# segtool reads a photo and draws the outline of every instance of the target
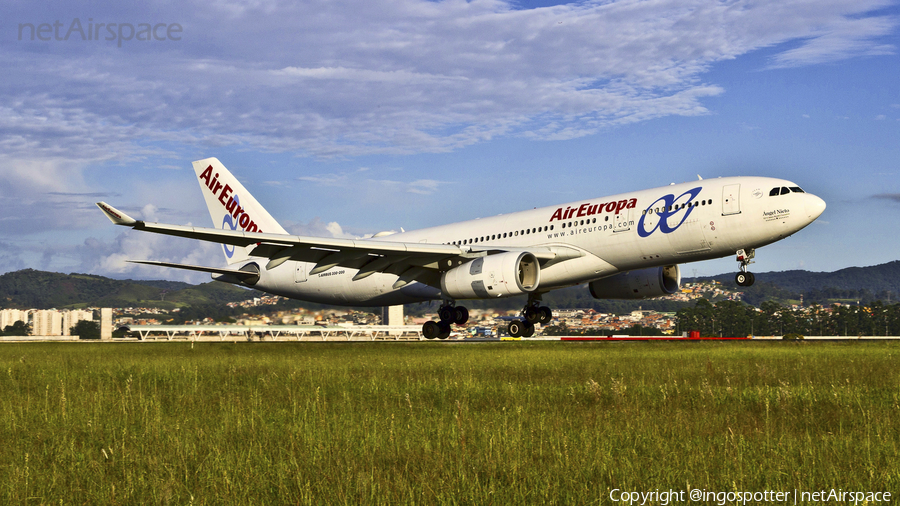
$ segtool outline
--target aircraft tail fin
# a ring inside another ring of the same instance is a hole
[[[224,166],[216,157],[193,162],[193,167],[197,177],[214,226],[226,230],[236,230],[250,232],[261,232],[279,234],[288,234],[283,228]],[[241,247],[222,244],[227,263],[232,264],[248,260],[251,247]]]

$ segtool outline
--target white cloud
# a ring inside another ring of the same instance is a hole
[[[435,180],[417,180],[408,184],[407,188],[407,192],[425,195],[433,194],[443,182]]]
[[[242,2],[188,3],[177,12],[185,33],[181,43],[114,46],[103,42],[53,42],[39,54],[32,42],[16,42],[2,59],[6,67],[20,69],[0,91],[0,145],[8,155],[35,157],[66,156],[82,161],[141,156],[162,151],[154,143],[176,143],[206,146],[241,146],[322,156],[449,151],[502,136],[522,136],[547,140],[579,138],[613,126],[668,116],[708,114],[704,100],[725,90],[701,79],[711,65],[758,49],[793,42],[801,44],[772,58],[772,67],[807,65],[895,51],[880,39],[895,31],[896,18],[865,14],[888,4],[880,0],[847,3],[835,0],[705,2],[701,0],[591,1],[522,11],[503,1],[433,2],[422,0],[365,1],[344,0],[324,3]],[[152,3],[134,8],[133,18],[158,18],[169,7]],[[44,11],[35,9],[33,19],[40,19]]]
[[[211,281],[209,274],[177,269],[171,269],[127,262],[131,260],[151,260],[193,265],[199,265],[220,267],[225,265],[221,245],[128,230],[121,233],[111,242],[104,242],[95,238],[89,238],[73,252],[78,258],[80,272],[88,272],[120,278],[127,277],[146,279],[164,279],[198,283]]]
[[[880,43],[878,39],[889,35],[897,25],[897,18],[882,16],[880,17],[858,18],[835,17],[820,28],[813,31],[800,47],[783,52],[773,58],[773,67],[788,67],[826,63],[861,56],[870,56],[896,54],[896,47],[891,44]]]
[[[511,1],[337,0],[330,2],[287,2],[268,0],[169,3],[161,0],[132,4],[102,0],[88,4],[7,3],[0,6],[0,16],[15,23],[94,18],[94,22],[179,22],[184,28],[182,41],[116,43],[100,41],[0,41],[0,66],[10,69],[0,86],[0,233],[18,237],[37,231],[79,230],[97,225],[98,217],[91,194],[124,187],[140,196],[126,210],[180,223],[187,211],[203,210],[194,188],[171,184],[193,156],[218,147],[327,157],[448,152],[501,137],[520,137],[544,141],[579,138],[622,125],[666,117],[709,115],[709,100],[728,91],[706,76],[712,66],[767,47],[775,51],[770,68],[812,65],[896,52],[887,39],[896,32],[898,19],[878,12],[893,3],[882,0],[779,0],[712,2],[704,0],[595,0],[535,9],[517,9]],[[384,194],[415,199],[440,192],[452,183],[415,170],[404,182],[360,170],[353,172],[304,175],[290,187],[317,185],[351,189],[362,203],[384,202]],[[131,254],[179,262],[216,246],[178,246],[144,233],[134,244],[126,233],[113,243],[84,245],[81,265],[95,265],[99,272],[142,273],[120,261]],[[141,185],[125,175],[97,183],[98,167],[149,161],[148,170],[165,170],[170,174]],[[348,234],[338,224],[312,222],[302,226],[316,235]],[[1,258],[35,254],[30,248],[0,250]],[[50,255],[79,256],[68,249]]]
[[[317,237],[327,237],[357,239],[361,237],[344,231],[340,224],[336,222],[323,222],[319,217],[315,217],[306,223],[287,221],[282,225],[290,234],[295,235]]]
[[[419,179],[409,182],[379,179],[362,179],[353,175],[369,171],[368,167],[354,171],[352,174],[344,173],[321,174],[310,176],[302,176],[295,178],[302,182],[328,187],[337,187],[351,190],[358,195],[364,192],[374,192],[380,195],[390,195],[400,193],[413,193],[423,195],[427,195],[437,192],[440,186],[448,183],[442,181],[430,179]]]

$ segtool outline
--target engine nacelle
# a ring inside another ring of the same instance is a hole
[[[476,258],[444,273],[441,279],[441,286],[444,296],[457,299],[495,298],[519,295],[533,291],[538,287],[540,280],[540,265],[535,256],[527,252],[509,252]]]
[[[617,274],[613,276],[589,283],[589,289],[592,296],[597,299],[640,299],[672,294],[679,291],[681,279],[679,265],[671,265],[630,271]]]

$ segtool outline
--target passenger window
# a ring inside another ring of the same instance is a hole
[[[790,192],[789,188],[786,187],[782,187],[781,190],[781,195],[784,195],[790,193]]]
[[[709,205],[712,205],[713,202],[712,199],[709,199],[708,202]]]
[[[552,224],[549,228],[550,231],[551,229],[551,232],[554,228],[554,227]]]
[[[771,189],[769,196],[775,196],[779,195],[780,188],[776,188],[778,187]]]

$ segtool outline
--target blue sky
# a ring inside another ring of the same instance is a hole
[[[828,202],[828,209],[813,226],[757,253],[756,272],[801,268],[826,271],[898,260],[900,237],[894,232],[900,210],[900,8],[895,1],[714,1],[666,0],[576,2],[390,0],[303,2],[5,2],[0,6],[0,272],[30,267],[61,272],[86,272],[122,278],[165,278],[203,282],[206,276],[124,263],[127,258],[222,265],[216,246],[113,228],[92,203],[103,199],[144,220],[210,226],[190,161],[216,155],[248,188],[294,234],[362,237],[382,230],[405,230],[696,179],[742,174],[787,177]],[[685,275],[735,271],[736,263],[730,258],[684,266]],[[60,39],[77,23],[94,27],[101,40],[82,40],[77,29],[61,41],[55,33],[37,31],[41,24],[58,22]],[[164,40],[129,40],[129,27],[160,26],[155,34]]]

